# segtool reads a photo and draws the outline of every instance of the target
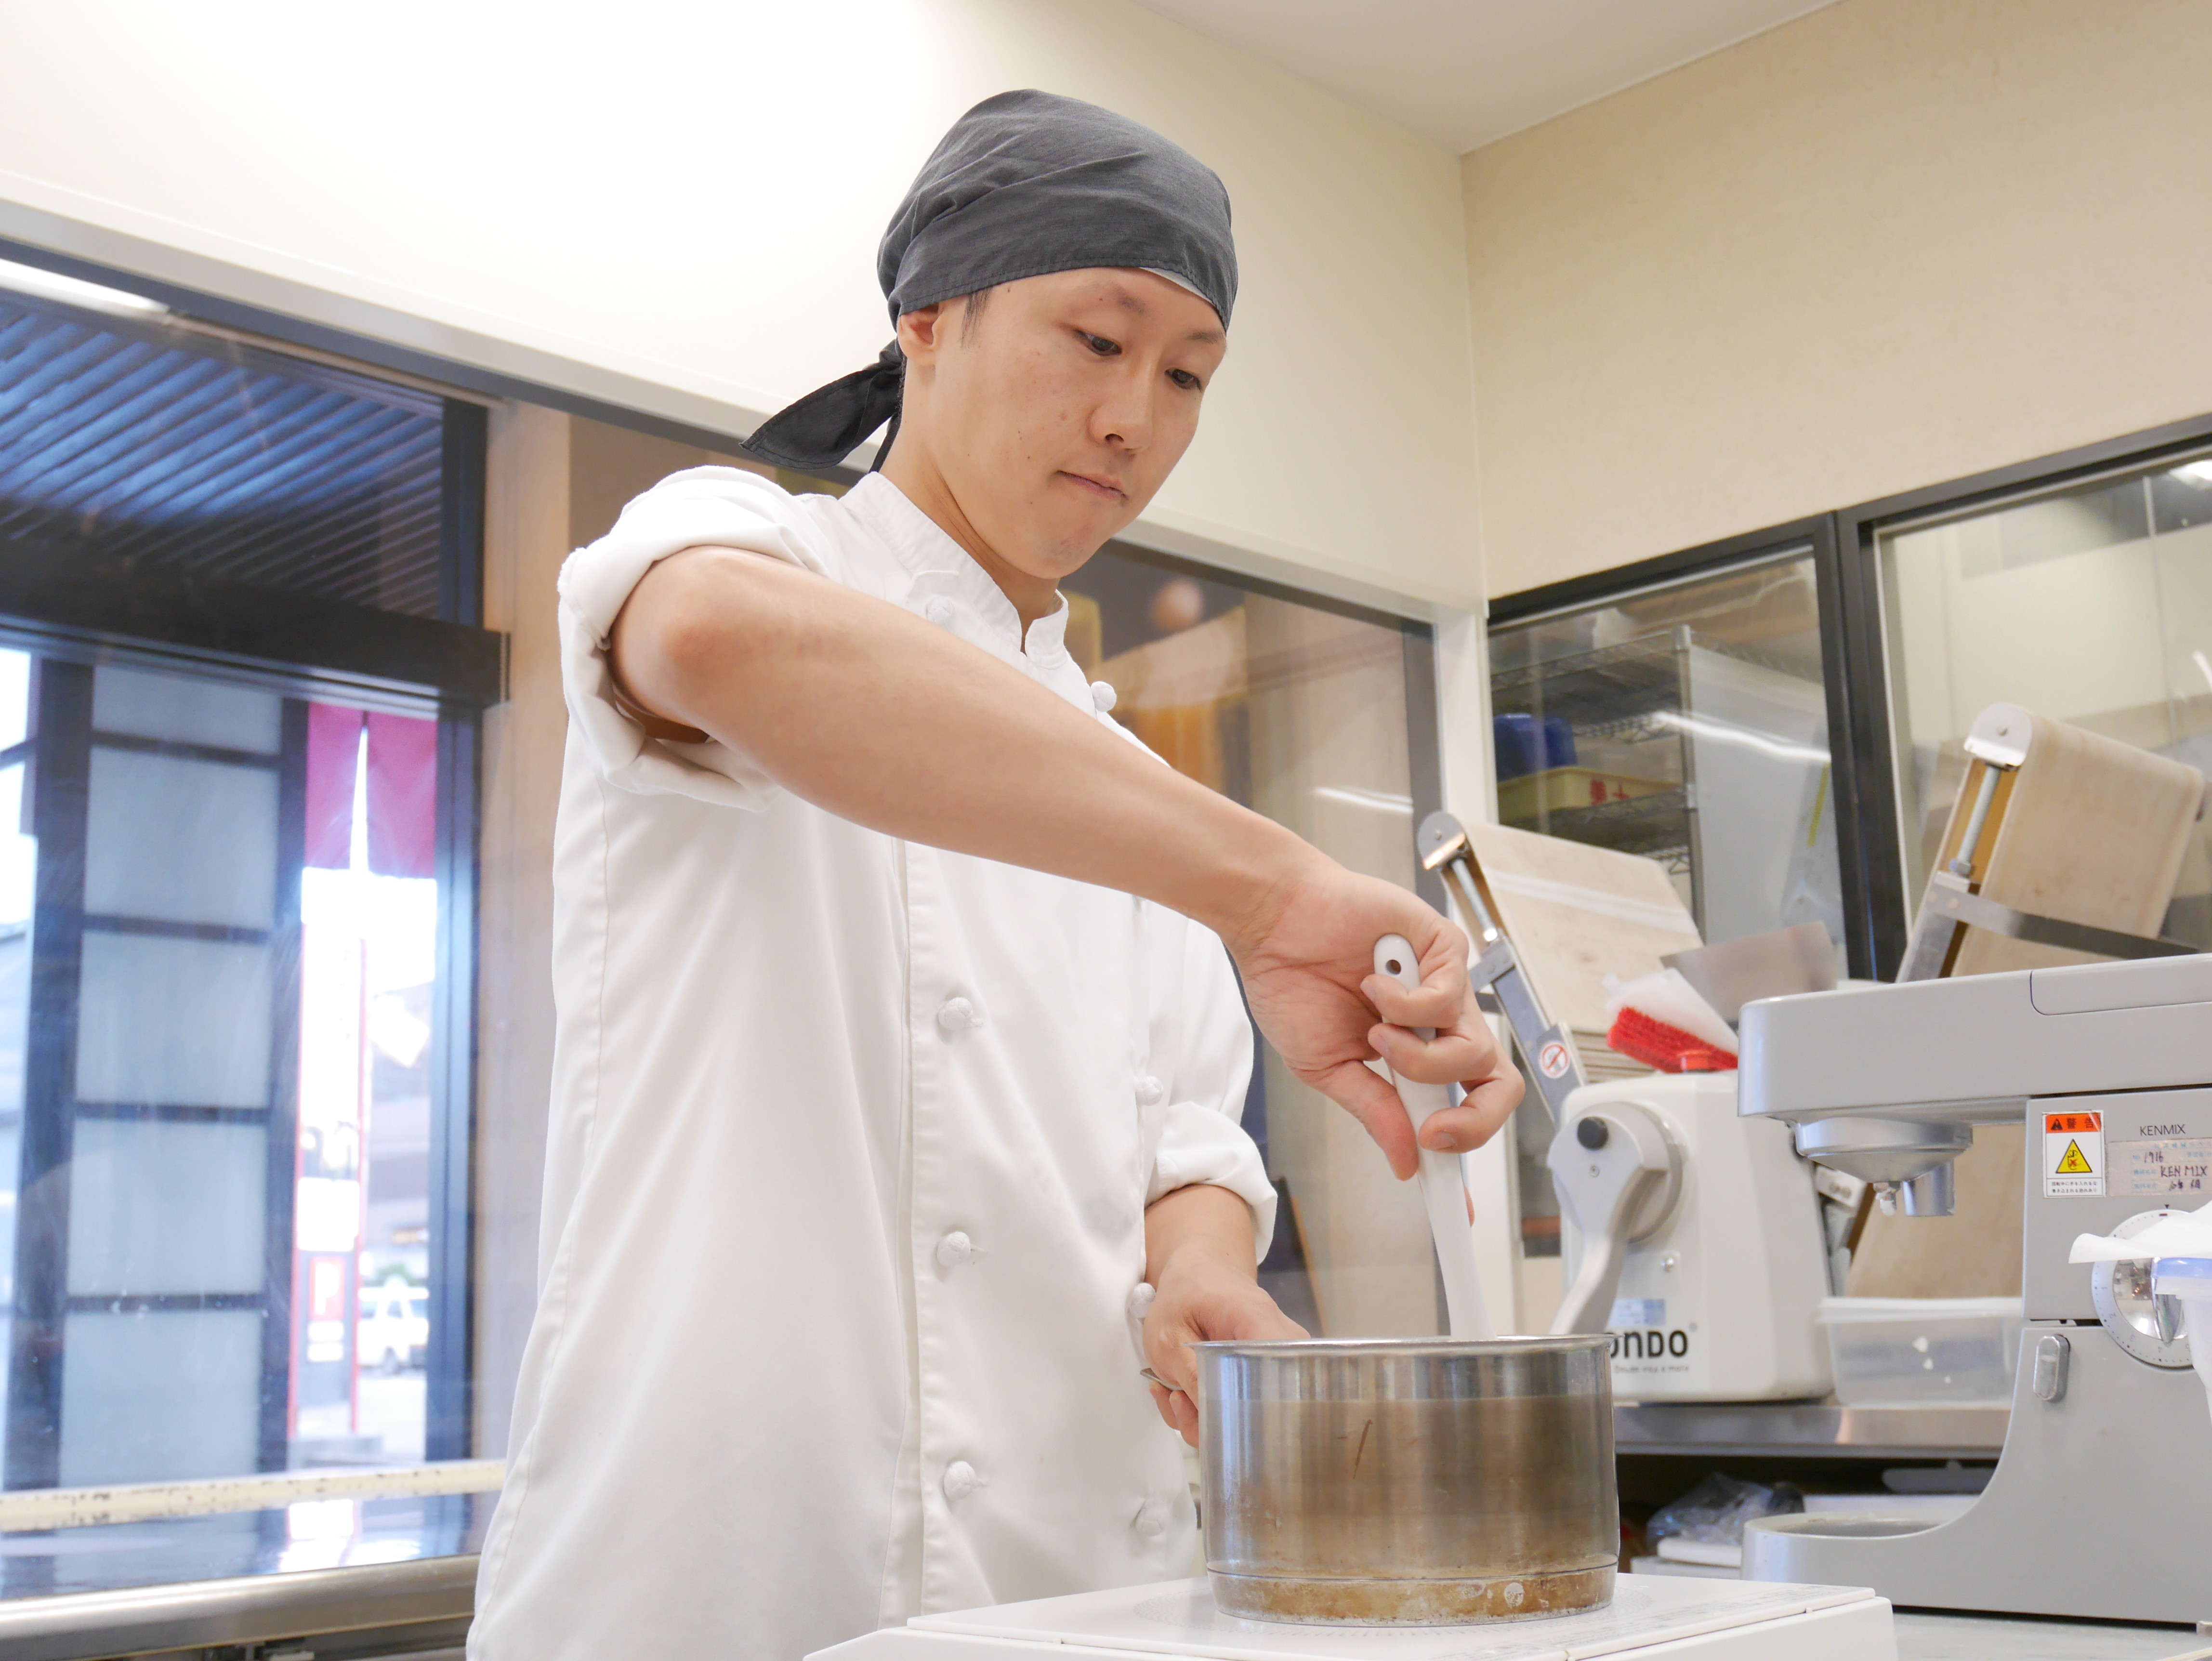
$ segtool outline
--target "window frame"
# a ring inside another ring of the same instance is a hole
[[[1837,805],[1838,856],[1844,916],[1846,958],[1852,976],[1867,976],[1878,954],[1873,907],[1877,898],[1880,849],[1870,845],[1865,830],[1869,785],[1855,718],[1863,703],[1853,666],[1853,605],[1839,549],[1835,514],[1820,514],[1501,597],[1492,604],[1486,626],[1490,631],[1619,601],[1636,594],[1787,559],[1810,557],[1814,569],[1831,755],[1831,785]]]
[[[472,1452],[476,1216],[473,1194],[483,714],[507,698],[507,636],[482,627],[489,410],[483,403],[450,395],[441,398],[439,618],[421,618],[341,601],[92,559],[74,553],[0,561],[0,645],[82,666],[118,665],[236,682],[295,701],[324,699],[438,721],[435,873],[439,894],[428,1185],[431,1270],[425,1411],[425,1460],[467,1459]],[[289,1354],[289,1294],[271,1283],[264,1369]],[[283,1469],[283,1412],[264,1402],[261,1464]],[[25,249],[27,263],[115,285],[113,273]],[[268,1217],[289,1239],[293,1193],[272,1173]],[[295,332],[233,306],[236,325],[282,340]],[[292,343],[360,359],[360,343],[323,331],[331,338]],[[50,1460],[9,1471],[35,1488],[56,1481]],[[223,308],[179,289],[163,295],[198,317]],[[295,1101],[281,1116],[296,1136]],[[0,242],[0,258],[17,258],[15,246]],[[124,278],[134,290],[161,286]]]
[[[1896,783],[1893,709],[1880,571],[1880,541],[1890,532],[2042,496],[2105,477],[2149,472],[2186,459],[2212,446],[2212,413],[1857,504],[1833,514],[1838,569],[1849,620],[1848,698],[1862,716],[1850,727],[1862,837],[1869,843],[1870,970],[1862,970],[1855,956],[1852,970],[1887,981],[1903,962],[1916,896],[1905,891],[1904,835]]]

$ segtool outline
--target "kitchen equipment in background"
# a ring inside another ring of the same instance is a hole
[[[1981,974],[1754,1001],[1741,1013],[1742,1112],[1792,1126],[1799,1151],[1864,1180],[1907,1187],[1911,1211],[1945,1210],[1940,1173],[1984,1124],[2024,1123],[2029,1151],[2024,1178],[2023,1317],[2007,1439],[1989,1485],[1973,1506],[1950,1521],[1887,1517],[1775,1518],[1752,1524],[1744,1542],[1747,1578],[1869,1585],[1901,1604],[2009,1613],[2189,1622],[2212,1618],[2212,1588],[2200,1529],[2160,1526],[2156,1518],[2212,1490],[2212,1418],[2191,1367],[2194,1332],[2163,1335],[2145,1310],[2100,1292],[2092,1265],[2068,1261],[2078,1235],[2124,1233],[2162,1203],[2196,1204],[2189,1168],[2212,1143],[2212,955]]]
[[[1540,718],[1526,712],[1514,712],[1493,716],[1493,743],[1498,777],[1500,782],[1576,764],[1577,754],[1571,726],[1565,717],[1555,715]]]
[[[1982,710],[1963,741],[1970,760],[1896,978],[1902,982],[2059,964],[2094,958],[2136,958],[2185,954],[2195,947],[2154,938],[2171,903],[2196,823],[2203,814],[2209,789],[2203,775],[2190,766],[2035,714],[2016,704],[1995,703]]]
[[[1443,874],[1454,906],[1476,944],[1475,978],[1486,986],[1509,960],[1492,954],[1508,944],[1533,1007],[1516,1013],[1503,978],[1493,984],[1555,1125],[1567,1093],[1584,1082],[1641,1075],[1650,1069],[1607,1047],[1609,977],[1620,982],[1661,971],[1662,956],[1701,944],[1687,911],[1664,870],[1650,860],[1495,825],[1465,826],[1447,812],[1428,815],[1416,832],[1416,849],[1424,867]]]
[[[1832,989],[1838,984],[1835,944],[1823,922],[1814,921],[1668,955],[1662,962],[1680,973],[1723,1020],[1735,1026],[1742,1004],[1753,999]]]
[[[1489,1339],[1497,1336],[1486,1309],[1480,1277],[1474,1233],[1474,1214],[1460,1154],[1419,1147],[1419,1177],[1443,1285],[1450,1335],[1455,1339]],[[1431,1116],[1455,1104],[1451,1086],[1421,1084],[1400,1078],[1389,1074],[1417,1136]],[[1414,990],[1422,983],[1418,959],[1407,940],[1389,934],[1376,942],[1373,957],[1375,971]],[[1434,1029],[1414,1029],[1424,1040],[1434,1038]]]
[[[1226,1615],[1294,1622],[1419,1625],[1519,1619],[1601,1606],[1612,1597],[1620,1544],[1609,1373],[1602,1336],[1458,1341],[1405,1340],[1197,1344],[1206,1555],[1216,1603]]]
[[[1863,1589],[1762,1585],[1641,1576],[1620,1579],[1613,1603],[1601,1609],[1484,1628],[1474,1648],[1466,1628],[1351,1629],[1246,1621],[1218,1610],[1203,1580],[1173,1581],[915,1618],[904,1627],[886,1628],[817,1653],[808,1661],[1074,1661],[1167,1656],[1244,1661],[1556,1661],[1601,1655],[1610,1661],[1897,1661],[1891,1606]]]
[[[1607,1006],[1611,1019],[1607,1043],[1620,1053],[1637,1058],[1662,1074],[1734,1070],[1738,1046],[1733,1031],[1677,970],[1670,968],[1617,987]]]
[[[1884,1406],[1929,1403],[2006,1406],[2011,1402],[2024,1305],[2019,1298],[1947,1299],[1893,1299],[1831,1297],[1821,1299],[1815,1320],[1826,1339],[1837,1399],[1846,1406]]]
[[[1500,820],[1516,829],[1655,860],[1671,875],[1702,939],[1720,942],[1818,918],[1839,939],[1844,928],[1815,560],[1803,545],[1771,550],[1739,566],[1630,589],[1515,620],[1510,599],[1489,632]],[[1508,723],[1567,728],[1565,739],[1516,751]]]
[[[1812,1165],[1795,1154],[1786,1128],[1740,1116],[1735,1073],[1690,1073],[1589,1086],[1575,1093],[1549,1159],[1561,1204],[1569,1292],[1553,1330],[1609,1332],[1613,1346],[1613,1389],[1620,1399],[1639,1402],[1729,1402],[1819,1397],[1830,1388],[1829,1360],[1814,1317],[1831,1285]]]
[[[1648,861],[1484,827],[1510,862],[1516,852],[1570,861],[1601,887],[1504,871],[1475,859],[1468,830],[1443,812],[1424,820],[1416,838],[1424,865],[1440,873],[1475,942],[1474,985],[1495,991],[1557,1124],[1545,1161],[1560,1203],[1568,1288],[1550,1329],[1555,1334],[1613,1332],[1614,1387],[1629,1400],[1771,1400],[1825,1392],[1828,1371],[1811,1315],[1831,1290],[1827,1235],[1811,1166],[1796,1156],[1787,1131],[1741,1121],[1731,1075],[1710,1073],[1582,1085],[1574,1056],[1540,1001],[1514,930],[1499,927],[1497,895],[1511,895],[1550,946],[1549,972],[1583,997],[1621,970],[1660,977],[1654,937],[1680,936],[1686,922],[1663,873]],[[1722,968],[1745,990],[1761,965],[1778,959],[1780,983],[1791,987],[1819,974],[1802,960],[1812,937],[1788,930],[1783,942],[1754,942]],[[1561,1063],[1556,1076],[1541,1059],[1556,1052]],[[1759,1250],[1744,1250],[1747,1220]]]
[[[1585,1082],[1580,1056],[1565,1031],[1547,1016],[1533,974],[1498,921],[1496,903],[1482,871],[1474,860],[1468,832],[1455,818],[1441,811],[1427,816],[1417,831],[1416,848],[1424,868],[1437,873],[1466,925],[1472,944],[1471,986],[1480,998],[1486,995],[1502,1010],[1534,1075],[1538,1094],[1556,1116],[1572,1091]]]

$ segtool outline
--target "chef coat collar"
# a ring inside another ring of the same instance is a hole
[[[1066,655],[1065,634],[1070,608],[1063,593],[1055,609],[1030,624],[1024,639],[1018,611],[990,575],[942,528],[879,472],[865,476],[842,498],[843,504],[892,550],[900,562],[915,578],[917,595],[943,594],[951,598],[981,631],[962,630],[963,635],[1018,665],[1025,660],[1038,669],[1050,668]]]

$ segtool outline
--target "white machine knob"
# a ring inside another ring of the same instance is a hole
[[[1560,1203],[1585,1239],[1585,1256],[1576,1281],[1568,1290],[1551,1330],[1555,1335],[1603,1332],[1607,1327],[1631,1241],[1649,1236],[1663,1223],[1672,1203],[1664,1190],[1679,1171],[1680,1156],[1654,1112],[1632,1102],[1607,1101],[1577,1113],[1561,1126],[1547,1156]]]

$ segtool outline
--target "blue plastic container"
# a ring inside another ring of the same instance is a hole
[[[1574,764],[1577,758],[1572,730],[1565,717],[1547,716],[1540,722],[1531,713],[1517,712],[1493,716],[1493,738],[1497,763],[1497,778],[1501,781]]]

